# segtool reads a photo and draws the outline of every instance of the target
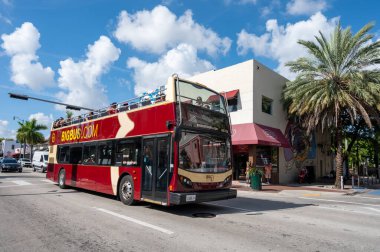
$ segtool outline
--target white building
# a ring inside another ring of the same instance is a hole
[[[234,179],[244,179],[247,162],[250,161],[258,167],[264,167],[267,163],[272,163],[272,183],[290,183],[296,181],[299,170],[303,167],[307,167],[314,177],[318,178],[329,174],[332,168],[332,157],[327,150],[330,145],[329,137],[318,134],[311,137],[307,136],[295,125],[288,122],[286,113],[283,108],[281,97],[283,87],[288,80],[255,60],[251,60],[218,70],[206,72],[192,77],[190,80],[204,84],[215,90],[224,94],[228,101],[232,125],[232,138],[234,157]]]
[[[2,154],[3,157],[11,157],[16,153],[16,149],[19,148],[21,148],[21,144],[18,142],[14,140],[2,140],[1,144]]]

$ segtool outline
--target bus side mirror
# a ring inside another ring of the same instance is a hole
[[[182,136],[180,128],[176,127],[174,130],[174,138],[176,142],[179,142],[180,141]]]

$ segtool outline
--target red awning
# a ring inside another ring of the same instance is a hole
[[[284,135],[279,129],[253,123],[248,123],[246,124],[242,124],[232,125],[232,144],[234,145],[249,144],[253,144],[275,146],[289,148],[290,144]]]
[[[225,97],[228,99],[226,100],[232,99],[237,96],[237,95],[239,91],[239,89],[235,90],[234,90],[226,92],[221,92],[220,94]]]
[[[232,99],[237,96],[237,95],[239,91],[239,89],[235,90],[234,90],[226,92],[221,92],[220,95],[221,95],[227,99],[227,100]],[[207,100],[207,102],[214,102],[219,100],[219,99],[218,95],[211,95]]]

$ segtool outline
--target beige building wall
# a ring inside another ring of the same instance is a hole
[[[232,124],[255,123],[279,129],[284,134],[288,123],[281,99],[282,89],[288,80],[282,76],[255,60],[250,60],[238,64],[221,69],[207,72],[191,77],[190,80],[203,84],[219,92],[229,91],[239,89],[240,100],[238,106],[240,110],[230,113]],[[279,183],[295,183],[300,169],[304,166],[314,166],[316,178],[326,175],[330,172],[332,166],[331,157],[327,155],[327,151],[317,146],[316,159],[294,159],[287,161],[284,154],[284,148],[279,148]],[[273,100],[272,107],[272,114],[262,113],[262,98],[264,96]],[[317,132],[316,137],[317,143],[329,143],[328,135]],[[254,146],[250,146],[250,153],[255,150]]]
[[[254,62],[255,61],[251,60],[224,68],[220,70],[206,72],[195,76],[190,78],[189,80],[201,83],[219,92],[229,91],[239,89],[240,100],[238,105],[241,109],[235,112],[230,113],[231,120],[234,124],[251,123],[253,122],[253,66]]]

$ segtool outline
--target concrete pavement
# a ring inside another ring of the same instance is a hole
[[[272,193],[292,195],[298,196],[307,194],[314,195],[312,194],[327,195],[331,194],[340,195],[368,194],[380,197],[380,190],[376,188],[380,188],[380,184],[375,186],[374,184],[373,189],[367,188],[353,188],[349,185],[345,185],[344,190],[336,189],[332,185],[312,184],[292,184],[284,185],[262,184],[262,191],[256,191],[251,189],[250,185],[244,181],[234,180],[231,187],[239,191],[254,191],[260,193]]]

